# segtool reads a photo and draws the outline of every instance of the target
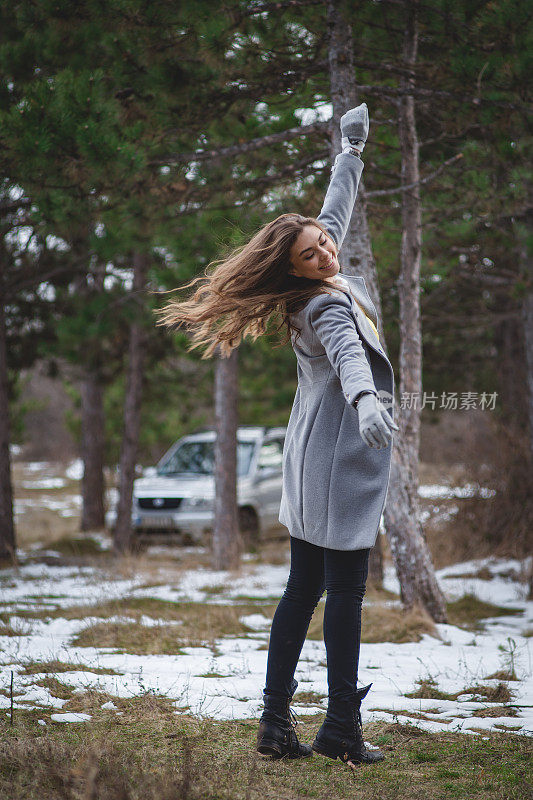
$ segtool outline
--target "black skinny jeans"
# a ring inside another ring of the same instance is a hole
[[[265,694],[291,696],[294,689],[294,674],[313,612],[324,591],[327,591],[324,615],[323,631],[327,657],[328,698],[348,698],[357,688],[357,683],[361,630],[361,610],[368,572],[369,549],[344,551],[321,547],[291,536],[291,561],[290,572],[285,591],[278,605],[272,622],[268,655]]]

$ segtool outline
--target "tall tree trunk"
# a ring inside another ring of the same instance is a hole
[[[0,295],[0,560],[9,559],[15,562],[16,554],[16,545],[13,512],[13,497],[11,471],[10,446],[9,397],[7,359],[5,309],[3,297]]]
[[[98,529],[103,527],[105,523],[104,498],[104,479],[105,429],[102,386],[98,376],[93,373],[88,373],[81,382],[81,421],[82,429],[81,454],[84,467],[84,472],[82,480],[82,506],[81,531]]]
[[[218,357],[215,367],[215,425],[217,437],[215,447],[215,506],[213,536],[212,562],[214,569],[235,569],[239,566],[242,544],[239,532],[237,497],[236,441],[238,418],[238,348],[234,348],[228,358]]]
[[[526,399],[529,435],[529,456],[530,466],[533,466],[533,257],[529,247],[530,232],[533,226],[533,211],[530,204],[529,210],[525,214],[520,225],[514,225],[518,248],[518,256],[523,277],[527,284],[528,289],[522,302],[522,313],[521,318],[523,329],[525,356],[526,388]],[[531,185],[528,181],[527,187],[529,200],[531,205]]]
[[[358,105],[353,52],[352,28],[343,20],[340,0],[329,0],[327,12],[329,35],[328,55],[331,95],[333,110],[330,132],[330,158],[332,162],[341,149],[340,118],[348,109]],[[352,217],[340,254],[344,273],[350,275],[362,274],[365,279],[380,320],[380,338],[385,348],[381,319],[381,307],[377,279],[377,273],[367,221],[366,205],[363,175],[359,185],[357,202]],[[380,534],[370,554],[368,579],[375,585],[381,586],[383,582],[383,556]]]
[[[384,522],[401,588],[402,601],[407,608],[418,602],[424,605],[435,620],[445,621],[445,603],[436,580],[429,550],[418,524],[413,524],[412,511],[406,489],[409,461],[404,450],[401,434],[397,433],[393,447],[390,484],[384,514]],[[328,0],[329,62],[333,108],[332,155],[340,150],[339,120],[342,113],[358,103],[353,57],[352,30],[342,17],[340,0]],[[362,274],[379,316],[379,333],[383,348],[387,351],[383,328],[382,311],[376,265],[373,255],[366,208],[364,173],[359,185],[358,195],[349,230],[342,249],[343,270],[348,274]],[[379,536],[369,561],[369,579],[382,584],[382,557]],[[416,37],[411,57],[416,59]]]
[[[104,489],[105,427],[104,419],[103,398],[100,362],[103,357],[103,353],[95,353],[93,344],[88,350],[87,357],[79,366],[81,405],[81,457],[84,467],[82,482],[82,508],[80,528],[84,531],[101,528],[105,526]],[[73,284],[76,295],[90,300],[95,294],[100,294],[104,292],[105,264],[99,263],[90,267],[90,272],[78,276]],[[90,251],[87,245],[84,254],[89,264],[91,260]],[[87,243],[89,234],[87,230],[87,239],[80,242],[80,247]]]
[[[435,621],[445,622],[447,618],[445,599],[437,582],[431,557],[419,519],[418,492],[418,473],[420,426],[420,411],[416,403],[413,408],[404,408],[398,419],[400,430],[396,436],[385,522],[400,584],[402,601],[407,608],[418,604],[423,605]],[[400,394],[413,392],[415,397],[421,397],[422,349],[420,314],[421,209],[419,184],[419,153],[413,96],[406,93],[399,102],[399,134],[402,162],[402,184],[416,184],[413,188],[402,193],[402,221],[401,274],[398,282],[400,309]],[[405,4],[406,18],[403,52],[404,67],[412,73],[401,78],[402,88],[407,91],[414,86],[414,71],[417,55],[418,31],[417,2]]]
[[[143,314],[144,306],[143,300],[148,270],[149,258],[145,253],[135,253],[133,257],[133,285],[132,289],[133,301],[140,307],[130,326],[130,331],[124,412],[124,429],[121,449],[120,464],[119,498],[117,508],[117,518],[114,533],[114,547],[116,552],[124,553],[131,549],[132,526],[131,522],[133,485],[138,448],[143,377],[145,335]]]
[[[528,414],[529,436],[529,453],[531,466],[533,463],[533,290],[529,290],[523,302],[522,315],[526,356],[527,362],[527,400]]]

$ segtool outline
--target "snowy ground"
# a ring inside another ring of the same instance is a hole
[[[216,638],[215,647],[184,647],[180,655],[130,655],[109,648],[73,646],[74,637],[93,622],[129,621],[124,617],[61,618],[57,610],[124,598],[156,598],[167,601],[193,601],[202,604],[233,604],[240,594],[264,599],[269,605],[276,604],[284,589],[290,565],[255,565],[252,556],[245,557],[241,577],[205,569],[160,571],[150,587],[144,573],[128,579],[94,567],[53,566],[59,554],[53,552],[54,535],[46,537],[51,549],[43,552],[40,529],[69,534],[76,531],[80,505],[79,486],[82,467],[78,460],[66,467],[50,462],[16,462],[16,522],[28,530],[26,551],[20,554],[21,569],[0,571],[0,635],[0,657],[0,708],[10,708],[9,683],[14,672],[14,708],[41,708],[56,721],[89,721],[90,714],[60,713],[66,702],[38,684],[46,674],[24,674],[24,664],[58,660],[78,667],[55,676],[81,692],[94,688],[117,697],[134,697],[149,690],[172,698],[177,708],[188,706],[193,713],[224,719],[258,717],[261,709],[270,621],[258,610],[241,618],[250,631],[242,637]],[[425,634],[420,642],[361,644],[359,685],[373,684],[363,706],[364,719],[397,720],[434,731],[449,730],[475,734],[491,728],[533,734],[533,667],[532,663],[533,603],[526,601],[525,565],[514,561],[487,559],[456,564],[438,571],[439,582],[450,601],[471,593],[481,600],[521,612],[484,620],[484,632],[473,632],[451,625],[437,625],[438,638]],[[299,715],[323,710],[327,687],[324,642],[306,640],[296,675],[299,685],[294,704]],[[490,497],[493,490],[473,483],[458,487],[429,483],[418,490],[423,504],[420,521],[447,519],[457,514],[462,497]],[[509,702],[488,703],[486,697],[465,691],[455,700],[417,699],[404,696],[420,688],[418,681],[429,681],[442,692],[456,693],[478,686],[496,687],[502,679],[486,677],[500,671],[514,671],[519,680],[505,682],[512,696]],[[399,596],[399,586],[392,566],[386,569],[385,588]],[[141,625],[180,625],[179,621],[157,620],[145,615],[135,621]],[[299,692],[317,692],[316,704],[296,704]],[[101,708],[120,715],[113,703],[103,703]],[[117,674],[96,674],[95,668],[109,668]],[[201,552],[201,548],[180,548],[180,553]],[[100,545],[107,548],[110,541],[101,535]],[[495,716],[474,716],[476,710]],[[43,612],[40,619],[30,618],[35,612]],[[46,511],[44,520],[35,515]]]
[[[90,715],[68,714],[62,717],[60,711],[65,702],[35,683],[45,675],[23,675],[25,662],[57,660],[80,666],[57,677],[82,691],[93,687],[117,697],[132,697],[149,690],[173,698],[177,707],[189,706],[193,713],[221,719],[243,719],[260,715],[267,651],[258,648],[268,643],[269,620],[259,612],[243,617],[251,632],[244,637],[216,639],[216,654],[208,647],[186,647],[183,655],[128,655],[104,648],[77,647],[70,644],[74,636],[92,622],[102,622],[102,618],[64,619],[60,618],[26,619],[21,611],[55,609],[125,597],[153,597],[169,601],[189,600],[204,603],[232,603],[239,594],[265,598],[265,602],[277,602],[285,586],[290,564],[276,566],[244,562],[241,578],[205,569],[186,570],[170,583],[142,588],[147,577],[115,578],[93,567],[53,566],[53,555],[48,553],[47,565],[34,560],[34,552],[22,554],[20,569],[0,571],[0,608],[5,623],[18,635],[0,636],[0,707],[9,708],[9,679],[14,671],[15,708],[56,708],[55,720],[90,720]],[[499,616],[485,621],[485,631],[475,633],[450,625],[437,625],[441,640],[425,634],[420,642],[361,644],[359,685],[373,684],[363,707],[364,720],[378,719],[397,720],[433,731],[459,731],[475,734],[495,727],[533,735],[533,666],[532,661],[533,603],[526,601],[526,585],[518,580],[524,565],[516,561],[486,559],[453,565],[438,572],[439,581],[449,600],[471,592],[482,600],[521,611],[519,615]],[[454,693],[475,685],[496,686],[499,679],[485,679],[494,672],[514,668],[519,680],[507,682],[513,698],[507,705],[516,710],[517,716],[472,716],[477,709],[500,708],[502,703],[487,703],[485,698],[464,692],[457,700],[413,699],[404,695],[418,689],[417,679],[433,680],[440,691]],[[326,656],[323,642],[306,640],[296,675],[300,690],[327,694],[326,669],[322,664]],[[394,572],[388,568],[384,587],[398,594],[399,589]],[[325,710],[322,703],[295,706],[299,715]],[[103,667],[112,669],[119,674],[101,675],[89,670]],[[142,616],[142,625],[157,625],[161,621]],[[425,719],[405,716],[405,712],[423,713]],[[484,578],[468,576],[482,569]],[[211,672],[221,677],[200,677]],[[208,587],[218,587],[214,595]],[[109,705],[110,713],[120,713]]]

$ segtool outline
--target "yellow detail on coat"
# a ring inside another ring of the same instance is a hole
[[[377,339],[379,343],[379,336],[378,331],[375,325],[371,319],[369,318],[364,309],[356,299],[357,304],[364,314],[371,326],[377,338]]]
[[[368,315],[365,310],[357,300],[353,294],[348,283],[342,275],[338,274],[335,277],[335,283],[339,284],[348,291],[350,295],[355,301],[365,316],[372,328],[375,334],[379,343],[379,336],[378,331],[375,325]]]

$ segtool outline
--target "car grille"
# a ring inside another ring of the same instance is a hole
[[[160,511],[179,508],[183,498],[138,498],[139,508],[146,510]]]

